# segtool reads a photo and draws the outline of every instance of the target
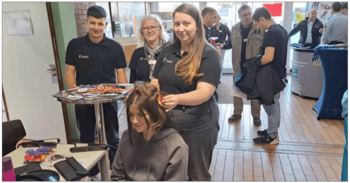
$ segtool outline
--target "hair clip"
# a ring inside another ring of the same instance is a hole
[[[127,96],[124,100],[124,102],[126,102],[129,96]]]
[[[162,104],[162,100],[163,100],[159,94],[158,101],[158,102],[161,106]]]

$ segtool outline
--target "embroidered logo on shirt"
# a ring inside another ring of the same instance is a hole
[[[86,59],[90,57],[88,56],[87,56],[79,55],[79,58],[85,58]]]
[[[173,61],[172,60],[168,60],[165,58],[164,57],[163,62],[172,63]]]

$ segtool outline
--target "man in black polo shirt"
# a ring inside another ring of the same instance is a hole
[[[215,24],[211,29],[211,36],[213,37],[215,37],[219,38],[215,40],[216,43],[220,43],[223,44],[227,43],[230,39],[230,31],[228,27],[224,24],[220,22],[221,18],[219,14],[218,13],[217,18]]]
[[[208,43],[210,43],[211,33],[210,28],[213,27],[214,24],[217,18],[217,11],[213,8],[209,7],[205,7],[201,12],[201,16],[202,15],[205,32],[206,41],[207,39]]]
[[[272,64],[274,69],[281,80],[284,81],[286,77],[286,65],[288,42],[288,34],[286,30],[280,25],[275,23],[271,18],[271,14],[265,7],[261,7],[256,9],[253,16],[254,23],[261,29],[266,31],[262,46],[264,51],[261,60],[261,65]],[[276,93],[274,96],[274,104],[268,106],[264,104],[263,106],[268,116],[268,127],[266,130],[257,132],[260,137],[253,139],[255,143],[262,144],[279,144],[278,129],[280,125],[280,110],[279,101],[280,93]]]
[[[67,48],[66,57],[66,82],[69,88],[74,88],[80,85],[89,85],[105,83],[127,83],[125,72],[126,62],[125,55],[122,47],[119,43],[105,37],[104,32],[108,22],[106,22],[106,12],[101,6],[91,6],[87,12],[87,19],[85,22],[89,29],[89,31],[86,36],[71,40]],[[96,119],[95,116],[95,110],[93,105],[75,105],[76,118],[80,132],[80,141],[83,143],[94,143]],[[103,104],[105,126],[107,143],[117,148],[119,143],[119,128],[117,110],[117,102]],[[110,148],[109,155],[110,163],[112,163],[116,153],[116,149]],[[98,172],[97,165],[91,172],[90,176],[95,176]],[[116,78],[116,72],[117,74],[117,81]]]
[[[214,24],[217,18],[217,11],[213,8],[209,7],[205,7],[201,12],[201,15],[203,19],[203,24],[205,32],[205,37],[207,41],[210,45],[211,41],[210,40],[211,38],[211,33],[210,26],[211,28]],[[216,90],[215,89],[214,95],[217,102],[218,102],[218,95]]]
[[[219,14],[218,14],[216,19],[215,24],[211,29],[211,36],[213,37],[217,37],[217,40],[216,38],[215,43],[219,43],[224,44],[229,40],[230,40],[230,33],[231,35],[229,28],[225,25],[220,22],[221,18]],[[221,82],[223,68],[223,64],[225,56],[225,51],[227,50],[221,49],[221,65],[220,76],[220,80]]]

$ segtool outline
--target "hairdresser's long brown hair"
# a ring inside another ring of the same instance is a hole
[[[132,133],[133,127],[130,120],[129,113],[129,107],[132,105],[136,107],[139,111],[139,112],[143,114],[147,125],[147,132],[150,127],[154,130],[155,130],[155,134],[157,134],[158,130],[162,127],[165,120],[166,119],[165,110],[162,106],[159,105],[158,101],[158,97],[159,95],[157,87],[149,83],[148,83],[138,82],[140,83],[135,83],[135,87],[133,91],[129,96],[126,101],[127,119],[129,135],[129,139],[132,145]],[[151,121],[148,121],[145,114],[146,112],[149,116]],[[151,123],[154,125],[150,126],[150,124]]]
[[[175,67],[175,75],[182,77],[184,81],[191,85],[193,83],[193,79],[195,79],[203,76],[203,74],[197,74],[200,67],[201,62],[202,58],[202,54],[206,45],[208,44],[205,38],[205,32],[201,15],[197,8],[191,4],[183,4],[176,8],[173,13],[173,18],[177,12],[186,14],[191,16],[195,20],[198,31],[195,37],[193,42],[191,43],[189,53],[184,57],[179,60]],[[181,44],[180,40],[174,35],[172,44],[174,45]]]

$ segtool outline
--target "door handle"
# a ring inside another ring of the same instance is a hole
[[[50,64],[48,69],[41,69],[44,71],[51,72],[49,73],[53,76],[57,76],[56,67],[54,64]]]
[[[48,71],[49,73],[49,71],[52,72],[52,71],[56,71],[56,67],[52,67],[52,68],[45,69],[41,69],[44,71]]]

